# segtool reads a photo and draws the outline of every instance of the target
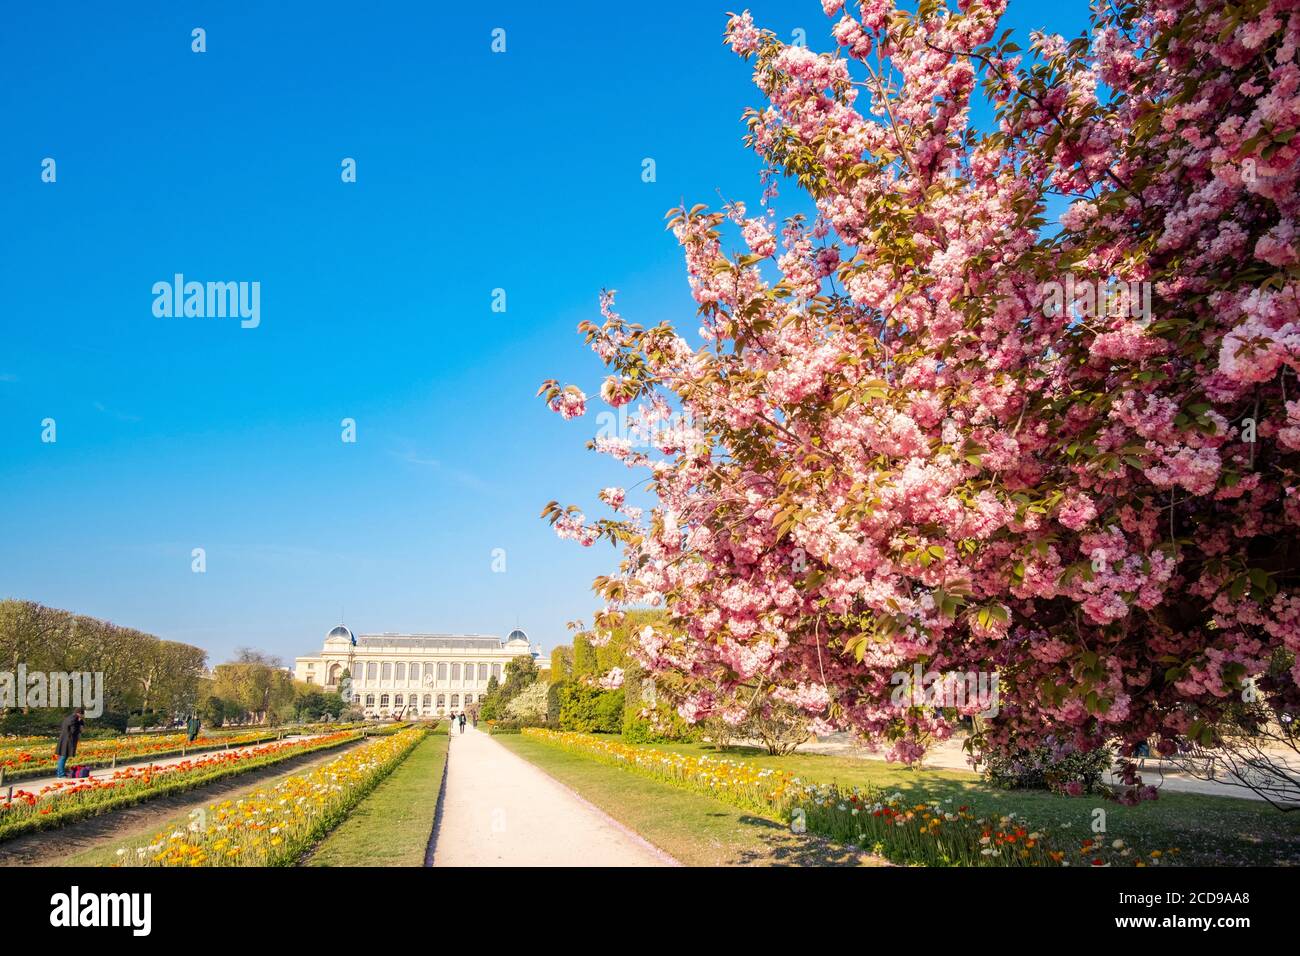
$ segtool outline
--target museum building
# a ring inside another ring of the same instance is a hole
[[[402,718],[435,717],[457,712],[481,700],[492,677],[502,682],[506,664],[521,655],[540,656],[540,651],[532,647],[525,632],[515,628],[504,641],[489,635],[413,634],[383,633],[357,636],[342,623],[329,632],[318,655],[295,658],[294,679],[319,686],[328,693],[342,692],[341,680],[346,671],[350,676],[350,702],[362,708],[366,716]]]

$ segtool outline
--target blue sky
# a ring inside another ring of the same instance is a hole
[[[761,103],[747,66],[720,43],[726,12],[742,3],[663,0],[654,4],[484,3],[458,13],[445,3],[47,3],[10,6],[0,38],[0,113],[7,118],[0,156],[0,266],[5,294],[0,382],[0,595],[32,599],[203,646],[215,663],[245,644],[290,657],[313,650],[341,612],[357,631],[447,630],[503,634],[519,622],[546,648],[567,641],[566,620],[591,617],[590,580],[613,567],[615,551],[558,541],[537,513],[552,498],[602,513],[593,493],[630,473],[583,449],[596,420],[564,423],[533,396],[549,376],[596,391],[601,367],[573,331],[579,320],[598,318],[597,291],[617,287],[624,317],[649,325],[666,318],[696,328],[679,254],[661,219],[679,200],[717,204],[719,192],[757,207],[756,159],[741,146],[743,108]],[[235,319],[155,318],[151,287],[179,273],[199,281],[259,281],[261,326],[242,330]],[[803,26],[812,49],[829,50],[829,23],[816,0],[755,0],[755,20],[784,34]],[[1012,2],[1006,26],[1075,33],[1087,23],[1085,3]],[[357,160],[357,183],[340,182],[342,158]],[[207,573],[191,573],[191,550],[206,549]],[[341,442],[341,419],[356,419],[357,443]],[[507,53],[491,53],[491,30],[505,28]],[[57,183],[40,182],[43,158],[56,159]],[[192,28],[206,29],[207,53],[191,52]],[[41,443],[42,419],[57,421],[57,443]],[[657,182],[641,181],[643,158],[655,159]],[[507,312],[491,311],[494,288],[506,290]],[[505,549],[506,573],[491,570],[494,548]]]

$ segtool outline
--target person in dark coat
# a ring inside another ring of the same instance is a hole
[[[188,738],[188,742],[193,742],[198,735],[201,726],[198,717],[192,716],[187,723],[186,727]]]
[[[466,715],[463,711],[459,716],[459,725],[460,733],[463,734],[465,729],[467,720]]]
[[[66,763],[69,758],[75,756],[80,736],[84,723],[85,707],[79,707],[62,720],[56,751],[57,758],[56,777],[64,777],[66,772]]]

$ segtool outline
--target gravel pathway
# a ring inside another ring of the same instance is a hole
[[[432,864],[438,867],[471,866],[673,866],[675,860],[491,738],[490,734],[467,727],[464,734],[453,733],[448,761],[446,781],[434,833]]]

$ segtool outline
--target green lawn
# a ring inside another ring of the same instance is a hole
[[[877,864],[881,861],[856,851],[835,847],[806,836],[796,837],[784,824],[733,808],[727,804],[572,754],[516,734],[493,736],[495,740],[529,761],[685,865],[700,866],[761,865],[844,866]]]
[[[446,733],[434,733],[424,739],[405,760],[318,845],[304,863],[311,866],[358,866],[423,867],[442,784],[449,742]]]
[[[986,785],[975,773],[937,769],[914,770],[880,760],[802,753],[774,757],[759,748],[733,746],[721,751],[708,743],[648,745],[694,755],[720,756],[790,772],[806,780],[902,792],[910,800],[953,798],[992,816],[1014,812],[1036,828],[1086,838],[1094,835],[1091,829],[1096,807],[1105,810],[1106,838],[1120,838],[1145,850],[1178,848],[1176,860],[1180,865],[1300,865],[1300,813],[1281,813],[1260,801],[1164,791],[1158,799],[1129,808],[1092,794],[1075,798],[1038,791],[1005,791]],[[1158,783],[1158,774],[1144,773],[1145,782]]]

